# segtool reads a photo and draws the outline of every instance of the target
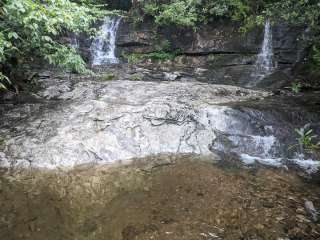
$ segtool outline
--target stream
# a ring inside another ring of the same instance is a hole
[[[177,239],[320,239],[320,224],[305,206],[309,202],[320,208],[319,165],[317,154],[301,150],[298,143],[296,130],[308,124],[315,134],[320,134],[320,92],[303,93],[293,96],[289,94],[279,94],[254,87],[277,68],[273,60],[270,24],[266,24],[263,43],[250,84],[239,86],[216,84],[176,76],[180,74],[156,70],[157,79],[150,77],[150,70],[141,66],[133,67],[119,61],[115,54],[116,32],[121,18],[106,18],[101,29],[101,35],[95,38],[91,46],[93,66],[99,74],[95,77],[66,74],[43,69],[38,72],[38,84],[32,94],[3,98],[0,107],[0,239],[10,240],[21,239],[106,239],[110,240]],[[78,48],[77,39],[73,39],[73,47]],[[138,73],[139,79],[131,78]]]

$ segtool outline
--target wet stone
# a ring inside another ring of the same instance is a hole
[[[27,106],[31,109],[23,120],[12,124],[10,128],[1,128],[1,135],[5,137],[5,145],[1,154],[0,165],[5,166],[29,166],[50,168],[61,167],[71,167],[84,164],[95,163],[102,164],[139,157],[162,153],[195,153],[203,155],[211,155],[210,145],[217,135],[216,130],[223,131],[237,127],[239,121],[228,115],[233,110],[220,104],[253,99],[270,95],[269,93],[244,89],[230,86],[218,86],[195,82],[182,83],[176,82],[155,83],[151,82],[115,81],[104,82],[96,81],[69,81],[61,79],[57,82],[43,79],[44,88],[36,94],[50,101],[45,105],[39,104]],[[1,116],[1,123],[11,122],[15,117],[10,111]],[[23,112],[26,105],[20,105],[14,111]],[[239,96],[238,91],[245,93]]]
[[[277,99],[268,92],[251,90],[232,86],[201,83],[195,81],[187,82],[175,82],[115,81],[85,80],[60,77],[53,81],[49,78],[41,79],[42,89],[35,93],[43,100],[35,103],[12,105],[1,105],[0,132],[4,140],[0,150],[0,166],[9,167],[38,167],[49,168],[64,167],[68,168],[80,165],[103,164],[129,160],[133,158],[168,153],[195,153],[215,160],[236,157],[246,164],[251,165],[256,163],[270,165],[279,167],[291,162],[292,167],[301,164],[308,173],[316,171],[318,165],[313,161],[305,161],[297,157],[296,151],[288,151],[288,146],[295,144],[296,138],[293,133],[296,127],[291,124],[292,119],[301,119],[301,122],[311,121],[319,116],[303,109],[293,110],[302,116],[293,116],[291,108],[287,100]],[[273,111],[276,107],[280,111]]]

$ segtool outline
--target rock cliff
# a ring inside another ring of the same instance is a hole
[[[162,43],[166,42],[170,44],[170,51],[176,51],[180,53],[174,60],[162,62],[161,66],[169,67],[173,69],[182,68],[187,69],[200,78],[198,80],[205,79],[210,82],[243,85],[249,81],[250,75],[254,69],[255,62],[263,41],[263,28],[259,28],[245,34],[239,32],[240,24],[225,20],[218,21],[210,25],[205,25],[201,26],[195,31],[191,29],[185,29],[172,26],[157,28],[151,21],[147,19],[139,25],[135,24],[129,19],[123,19],[120,25],[117,35],[117,51],[119,56],[132,53],[145,54],[158,51]],[[303,55],[303,50],[302,45],[299,40],[303,37],[303,28],[280,25],[272,26],[274,55],[278,68],[269,78],[267,82],[269,86],[279,87],[291,77],[291,70]],[[145,61],[151,65],[155,62]]]

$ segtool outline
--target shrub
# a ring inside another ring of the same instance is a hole
[[[296,94],[300,92],[302,87],[301,83],[294,82],[296,83],[292,83],[291,87],[291,91]]]
[[[166,60],[173,60],[176,56],[176,54],[172,52],[156,51],[158,52],[154,52],[150,53],[144,55],[145,58],[149,58],[153,60],[165,61]]]
[[[136,64],[140,62],[140,61],[144,59],[143,58],[142,54],[134,53],[130,53],[132,54],[123,54],[122,56],[127,60],[129,64]]]
[[[312,152],[319,151],[320,149],[320,143],[318,140],[317,142],[318,136],[313,133],[313,129],[310,129],[310,124],[307,124],[301,128],[297,129],[295,129],[295,131],[297,134],[297,138],[298,144],[292,146],[288,149],[296,148],[298,147],[301,153],[304,153],[306,151]]]
[[[156,51],[155,52],[147,53],[144,54],[134,53],[126,55],[123,55],[124,58],[127,59],[128,63],[131,64],[136,64],[144,60],[149,59],[157,61],[173,60],[177,55],[178,53],[178,51],[174,52]]]
[[[141,81],[142,80],[142,76],[138,74],[134,74],[130,76],[130,79],[133,81]]]
[[[176,1],[170,4],[164,4],[161,6],[161,10],[159,11],[158,15],[155,16],[155,22],[159,25],[166,25],[175,24],[180,26],[189,27],[195,27],[198,19],[198,15],[196,13],[196,9],[194,5],[190,1],[184,2],[186,1]],[[189,4],[187,3],[190,2]]]
[[[0,5],[0,60],[2,67],[7,69],[14,65],[13,58],[20,63],[29,63],[34,57],[45,59],[51,64],[76,72],[87,72],[86,65],[82,58],[70,47],[59,43],[59,37],[67,32],[72,32],[76,33],[85,32],[92,34],[94,32],[91,26],[95,21],[110,12],[104,11],[84,1],[75,2],[68,0],[7,0]],[[7,79],[2,76],[2,81]],[[2,72],[1,76],[5,75]]]
[[[167,3],[158,3],[158,1],[153,0],[151,1],[142,1],[142,9],[145,15],[153,16],[156,24],[161,26],[162,25],[168,25],[173,24],[184,27],[189,27],[196,28],[198,24],[203,22],[206,23],[212,21],[217,18],[224,17],[237,20],[241,20],[246,17],[251,9],[248,2],[251,1],[239,0],[183,0],[167,1]]]

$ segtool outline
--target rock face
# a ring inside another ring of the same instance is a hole
[[[286,159],[294,157],[287,149],[288,144],[294,143],[292,109],[288,110],[288,117],[285,110],[275,113],[248,106],[243,101],[255,101],[269,95],[268,93],[221,85],[213,85],[196,82],[161,82],[111,81],[107,82],[95,81],[70,81],[65,79],[47,80],[43,79],[44,89],[37,94],[44,100],[14,107],[9,104],[1,105],[0,132],[4,139],[4,143],[0,146],[0,165],[7,166],[31,165],[37,167],[68,167],[85,163],[110,163],[115,161],[158,154],[165,154],[192,153],[204,155],[221,154],[229,154],[237,156],[251,163],[256,161],[278,165],[285,163]],[[229,105],[236,102],[241,105]]]
[[[174,26],[160,27],[156,27],[152,19],[147,18],[142,22],[138,24],[133,23],[130,18],[123,18],[120,23],[116,36],[116,55],[125,62],[125,57],[133,53],[144,54],[158,51],[164,49],[173,52],[179,52],[178,56],[172,60],[158,62],[147,59],[142,62],[142,66],[150,68],[165,68],[172,72],[177,71],[179,69],[192,75],[194,79],[205,82],[223,84],[243,86],[248,86],[251,80],[258,54],[262,46],[264,35],[264,27],[258,28],[245,34],[239,32],[240,25],[236,23],[225,20],[221,20],[209,25],[201,25],[196,31]],[[292,78],[292,68],[304,57],[304,51],[303,40],[306,34],[303,28],[288,26],[281,24],[272,26],[272,31],[273,39],[272,43],[274,60],[277,66],[276,70],[256,87],[260,87],[274,89],[288,85],[288,81]],[[81,34],[77,36],[79,42],[78,51],[89,64],[93,63],[90,51],[92,40],[86,34]],[[97,26],[102,25],[102,22],[98,22]],[[73,42],[71,37],[68,42]],[[199,68],[204,70],[199,72]]]
[[[169,153],[190,152],[210,154],[209,146],[214,136],[213,130],[208,128],[209,120],[205,108],[211,104],[215,104],[239,100],[262,97],[264,93],[249,91],[235,87],[213,86],[197,83],[154,83],[122,81],[116,81],[103,84],[95,82],[79,82],[74,85],[61,83],[57,86],[50,86],[40,94],[46,98],[67,101],[55,106],[46,106],[32,105],[28,106],[32,112],[31,117],[26,125],[15,126],[19,133],[6,141],[7,145],[4,158],[11,162],[29,162],[34,165],[45,166],[71,166],[75,164],[94,162],[106,163],[115,161],[161,153]],[[224,107],[219,107],[211,113],[215,115],[220,111],[224,112]]]
[[[206,75],[202,78],[209,82],[218,83],[224,82],[230,84],[244,85],[249,82],[250,75],[254,69],[254,64],[261,47],[263,40],[263,28],[252,31],[246,34],[239,33],[239,25],[233,22],[223,21],[218,21],[211,25],[201,26],[195,31],[172,26],[168,27],[163,27],[158,29],[153,25],[151,20],[142,22],[138,27],[132,23],[128,19],[124,19],[120,25],[117,37],[118,54],[127,53],[147,53],[157,51],[164,42],[168,41],[172,51],[179,50],[181,55],[173,61],[168,64],[173,68],[177,67],[194,68],[203,68],[208,69]],[[281,25],[277,25],[272,27],[273,35],[273,42],[275,59],[278,64],[278,69],[273,76],[270,76],[271,79],[276,78],[278,82],[287,80],[290,76],[290,70],[299,59],[301,52],[299,41],[303,33],[303,29]],[[273,82],[269,80],[269,84],[271,87]]]

